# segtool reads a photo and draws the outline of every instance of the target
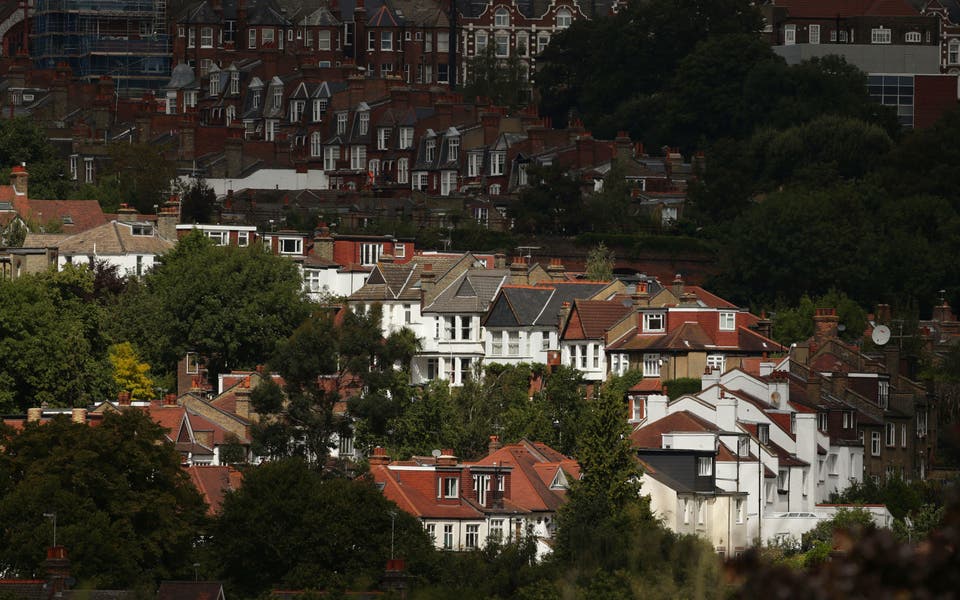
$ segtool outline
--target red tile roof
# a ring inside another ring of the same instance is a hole
[[[63,233],[72,234],[88,230],[106,224],[109,220],[102,210],[97,200],[51,200],[27,199],[22,196],[17,196],[13,201],[16,210],[24,220],[34,220],[44,224],[53,221],[61,224]]]
[[[566,324],[562,339],[602,339],[607,329],[633,310],[631,306],[624,306],[621,302],[611,301],[576,300],[571,312],[570,321]],[[573,325],[574,319],[579,327]]]
[[[242,483],[242,473],[234,468],[226,466],[204,466],[194,465],[184,467],[194,485],[202,495],[208,506],[208,514],[213,515],[219,512],[223,500],[227,492],[239,489]]]
[[[662,448],[662,434],[673,432],[718,432],[719,428],[712,423],[688,411],[681,411],[669,415],[663,418],[640,427],[633,431],[630,436],[633,447],[642,448]]]

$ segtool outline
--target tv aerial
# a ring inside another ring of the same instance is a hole
[[[877,325],[873,330],[871,334],[872,341],[878,346],[882,346],[888,343],[891,337],[891,332],[888,326],[882,325]]]

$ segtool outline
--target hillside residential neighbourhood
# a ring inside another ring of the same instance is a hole
[[[623,0],[455,0],[114,0],[108,11],[88,0],[20,0],[0,6],[0,119],[24,117],[42,129],[56,150],[61,180],[91,189],[121,178],[112,170],[122,145],[152,147],[175,167],[166,202],[106,210],[101,201],[38,197],[33,163],[9,164],[9,182],[0,186],[0,279],[10,281],[71,266],[104,264],[130,280],[144,279],[180,241],[198,232],[217,246],[257,247],[296,264],[305,298],[339,316],[381,311],[382,336],[408,330],[418,342],[408,367],[410,389],[442,385],[457,393],[491,366],[542,365],[547,374],[566,366],[582,375],[582,395],[593,398],[613,376],[638,375],[622,399],[622,414],[651,511],[669,531],[701,537],[720,557],[735,558],[760,545],[790,544],[845,508],[830,499],[869,481],[926,481],[937,468],[941,432],[936,393],[907,362],[902,340],[889,340],[891,306],[875,305],[862,332],[844,331],[837,307],[816,307],[810,338],[788,345],[776,342],[770,315],[722,298],[694,259],[620,257],[604,278],[590,277],[584,252],[530,245],[503,251],[450,249],[451,239],[423,239],[372,225],[391,221],[443,232],[467,221],[489,235],[514,231],[516,207],[541,170],[559,167],[581,194],[600,193],[611,170],[624,173],[632,212],[661,229],[683,220],[707,159],[669,145],[648,149],[625,130],[600,140],[575,115],[560,129],[536,109],[538,61],[555,37],[578,22],[615,14],[627,5]],[[437,550],[468,552],[523,539],[534,540],[536,559],[548,557],[557,543],[557,515],[583,471],[577,459],[537,439],[501,440],[501,431],[489,430],[487,452],[478,457],[441,447],[428,456],[392,456],[384,446],[365,447],[352,426],[329,436],[330,460],[362,466],[383,495],[419,522]],[[960,101],[960,2],[953,0],[767,0],[758,4],[765,22],[760,36],[787,65],[835,54],[864,71],[871,100],[892,108],[903,130],[926,130]],[[134,400],[128,391],[74,409],[37,405],[1,420],[15,431],[60,417],[95,427],[109,414],[140,409],[160,426],[214,517],[230,493],[244,486],[237,462],[256,466],[273,458],[257,451],[253,431],[269,421],[251,402],[253,390],[285,379],[265,366],[207,375],[208,356],[189,351],[179,355],[175,387],[152,400]],[[70,587],[68,549],[53,544],[44,563],[48,579],[0,579],[0,598],[87,597]],[[484,56],[515,69],[526,108],[510,108],[462,93]],[[918,325],[920,346],[941,354],[960,342],[960,322],[944,297]],[[224,600],[219,582],[163,581],[157,600]],[[188,217],[186,189],[208,185],[214,198],[208,220]],[[894,517],[885,505],[865,506],[876,525],[890,528]],[[344,391],[334,415],[355,426]]]

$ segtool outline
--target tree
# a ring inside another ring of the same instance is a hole
[[[113,378],[118,389],[130,393],[131,400],[148,400],[155,397],[154,381],[149,376],[150,366],[140,361],[136,351],[128,341],[109,347],[109,359],[113,367]]]
[[[210,544],[214,559],[233,594],[252,598],[278,584],[287,588],[317,590],[367,587],[379,580],[393,547],[394,555],[407,560],[408,572],[421,573],[433,555],[432,544],[418,521],[387,500],[371,481],[326,478],[299,459],[284,459],[247,469],[242,489],[226,495],[221,513],[214,525]]]
[[[510,206],[509,213],[514,222],[516,232],[539,235],[549,234],[556,235],[574,235],[580,232],[584,227],[582,194],[579,183],[565,168],[558,164],[547,166],[529,166],[528,171],[530,185],[522,189],[518,201]]]
[[[610,233],[631,233],[635,231],[637,223],[632,207],[631,188],[625,177],[625,169],[619,160],[614,160],[610,170],[604,177],[602,189],[591,193],[585,201],[585,207],[591,216],[591,224],[595,231]]]
[[[66,265],[63,271],[24,276],[14,280],[0,279],[0,412],[22,412],[33,406],[44,404],[53,407],[84,406],[111,397],[114,386],[111,376],[111,367],[107,357],[108,342],[102,331],[104,316],[99,306],[86,300],[93,292],[93,276],[87,268]]]
[[[216,246],[201,233],[196,231],[179,241],[176,247],[161,257],[160,264],[144,277],[142,283],[131,283],[119,300],[113,336],[117,342],[135,340],[146,361],[159,373],[172,371],[177,361],[189,351],[197,352],[205,361],[211,378],[226,369],[252,368],[268,359],[277,347],[308,314],[309,305],[303,293],[301,277],[295,262],[270,254],[259,243],[246,248]]]
[[[31,198],[66,198],[70,187],[68,178],[64,176],[64,162],[57,157],[54,147],[50,144],[44,130],[26,116],[10,119],[0,119],[0,182],[7,183],[11,166],[25,164],[30,177],[29,182]]]
[[[114,143],[107,146],[109,158],[98,178],[100,182],[95,191],[97,197],[106,212],[116,211],[120,203],[124,203],[146,214],[156,213],[156,207],[160,207],[168,200],[172,183],[176,177],[176,163],[168,158],[169,146],[140,142],[134,143]]]
[[[613,269],[615,262],[613,251],[606,246],[602,241],[600,244],[588,253],[586,263],[586,276],[588,280],[595,281],[611,281],[613,278]]]
[[[806,295],[801,297],[796,307],[788,307],[784,306],[777,308],[773,322],[773,338],[786,346],[809,339],[814,333],[814,316],[817,308],[833,308],[837,310],[839,324],[843,326],[839,334],[844,341],[852,342],[861,339],[867,324],[866,313],[861,306],[841,291],[831,290],[826,294],[813,298]]]
[[[197,179],[184,191],[181,207],[181,221],[185,223],[207,223],[211,222],[216,201],[216,194],[212,188],[208,186],[204,180]]]
[[[46,424],[32,423],[19,432],[0,432],[0,511],[0,570],[13,577],[34,578],[41,574],[41,564],[53,533],[53,521],[44,515],[56,515],[57,543],[65,546],[70,554],[72,573],[85,587],[119,589],[143,584],[154,585],[161,579],[184,578],[191,572],[191,554],[204,518],[205,504],[180,467],[180,456],[166,440],[162,428],[137,409],[106,414],[98,427],[72,423],[68,417],[59,417]]]

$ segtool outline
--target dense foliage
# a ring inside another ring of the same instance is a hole
[[[191,571],[191,551],[206,511],[201,498],[180,467],[180,458],[171,445],[163,443],[164,431],[145,414],[135,409],[121,414],[108,413],[98,427],[72,423],[69,417],[59,417],[47,424],[27,424],[22,431],[0,430],[0,573],[27,579],[40,575],[39,566],[52,539],[55,514],[57,543],[69,548],[72,573],[82,585],[108,590],[154,583],[159,579],[186,578]]]

